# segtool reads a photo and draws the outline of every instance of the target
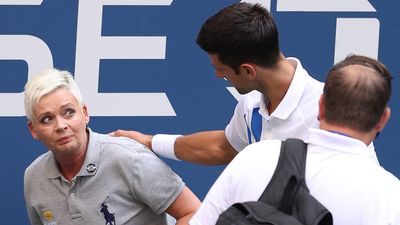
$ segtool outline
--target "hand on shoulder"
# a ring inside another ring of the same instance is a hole
[[[151,149],[151,141],[153,136],[151,135],[144,134],[140,132],[131,130],[132,131],[118,129],[118,130],[115,131],[108,134],[111,136],[118,137],[125,137],[133,139],[146,146],[150,149]]]

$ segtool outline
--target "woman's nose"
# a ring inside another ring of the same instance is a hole
[[[61,118],[57,118],[56,121],[56,128],[55,126],[56,131],[59,131],[67,129],[68,127],[66,122],[65,119]]]

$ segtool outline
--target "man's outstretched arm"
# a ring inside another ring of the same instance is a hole
[[[124,136],[135,140],[146,146],[157,154],[168,158],[177,159],[199,164],[208,165],[220,165],[227,164],[236,156],[237,152],[228,141],[225,136],[224,131],[220,130],[216,131],[207,131],[181,136],[160,134],[152,136],[136,131],[118,130],[112,133],[115,136]]]

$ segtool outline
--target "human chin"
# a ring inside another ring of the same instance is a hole
[[[73,155],[75,154],[77,149],[78,149],[77,145],[74,143],[70,143],[60,146],[55,146],[55,149],[53,151],[55,154],[67,156],[68,155]]]
[[[75,139],[71,137],[63,139],[59,140],[57,140],[54,144],[54,150],[60,152],[68,152],[72,151],[77,148],[78,145],[76,140],[73,140]]]
[[[240,89],[236,88],[237,92],[242,95],[246,94],[250,92],[249,90]]]

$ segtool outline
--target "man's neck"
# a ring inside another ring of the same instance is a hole
[[[276,109],[283,99],[287,92],[293,79],[296,67],[284,58],[278,62],[277,66],[271,69],[266,69],[265,68],[261,87],[259,91],[266,97],[265,102],[267,109],[269,114],[272,114]]]

